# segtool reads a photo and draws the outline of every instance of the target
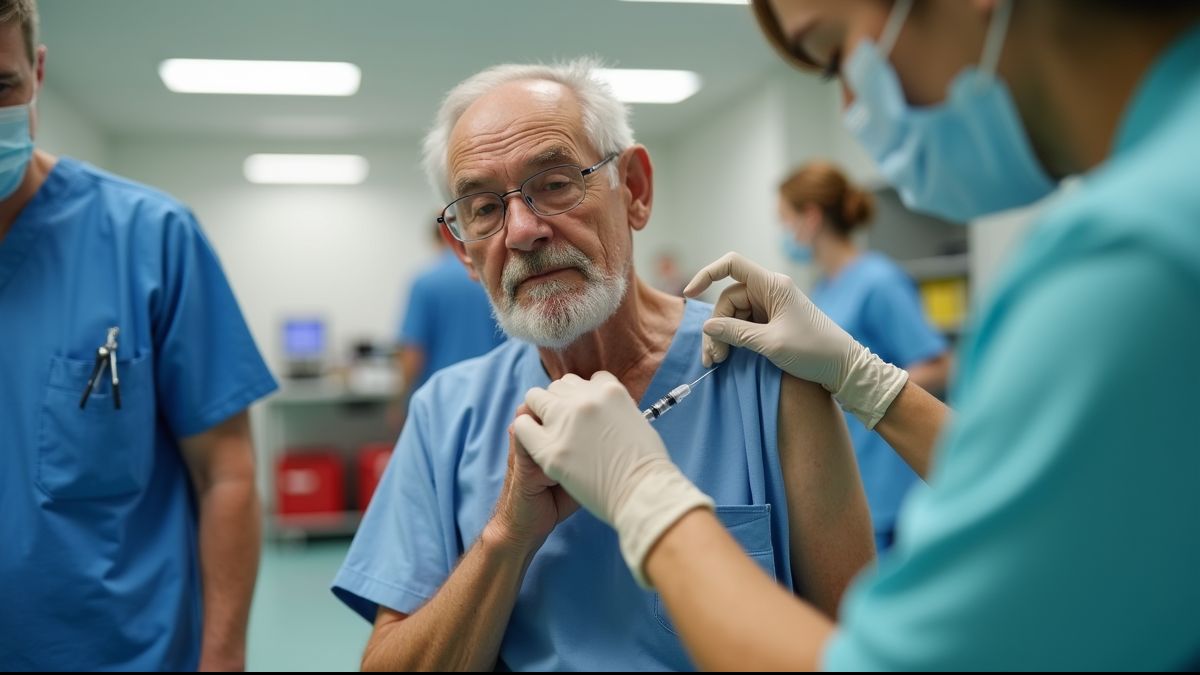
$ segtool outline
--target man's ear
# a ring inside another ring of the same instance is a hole
[[[617,160],[623,187],[629,196],[628,221],[633,230],[639,231],[645,228],[650,218],[653,200],[653,167],[646,148],[639,144],[625,151]]]
[[[444,242],[455,254],[465,267],[470,278],[477,282],[482,282],[475,270],[472,259],[466,251],[465,244],[454,237],[449,231],[448,227],[442,222],[439,229]]]

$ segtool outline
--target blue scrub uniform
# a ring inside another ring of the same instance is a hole
[[[885,256],[875,252],[868,252],[859,256],[832,278],[822,280],[813,290],[812,301],[826,314],[853,337],[887,362],[906,368],[936,358],[947,351],[947,342],[926,320],[912,280]],[[882,553],[890,547],[900,504],[918,477],[878,434],[868,429],[853,415],[847,414],[846,418],[870,508],[878,551]]]
[[[528,389],[551,384],[535,347],[514,339],[487,355],[440,371],[413,399],[409,419],[345,562],[334,582],[334,593],[371,622],[379,604],[407,614],[416,611],[439,590],[462,555],[474,544],[493,512],[505,477],[509,443],[507,430]],[[515,670],[624,671],[691,669],[692,665],[658,595],[638,588],[622,559],[615,531],[582,509],[555,527],[529,566],[501,646],[499,666]],[[679,405],[654,423],[671,455],[682,471],[717,502],[717,516],[758,564],[787,588],[792,586],[787,509],[777,450],[777,415],[781,373],[765,359],[746,350],[735,350],[725,364]],[[688,300],[683,321],[641,404],[644,408],[679,384],[694,381],[703,371],[700,362],[701,324],[711,316],[712,306]]]
[[[191,670],[198,664],[202,624],[196,510],[178,440],[207,430],[274,389],[275,384],[258,353],[213,252],[190,212],[167,196],[66,158],[60,160],[0,244],[0,521],[0,670]],[[118,366],[122,406],[116,410],[107,373],[82,410],[78,404],[109,326],[119,327]]]
[[[1124,116],[1111,159],[1085,179],[1083,186],[1041,219],[962,347],[960,377],[951,394],[958,412],[939,451],[929,487],[918,487],[903,509],[897,545],[875,572],[860,579],[843,605],[841,630],[825,654],[825,667],[835,670],[1171,670],[1195,667],[1200,651],[1200,538],[1197,533],[1200,510],[1200,447],[1195,426],[1200,378],[1200,192],[1195,163],[1200,155],[1200,27],[1192,28],[1145,76]]]
[[[424,366],[419,380],[412,385],[413,392],[426,382],[432,374],[448,366],[487,353],[507,339],[496,323],[485,291],[481,285],[470,278],[465,268],[452,251],[448,250],[441,254],[436,264],[418,276],[413,283],[400,332],[400,344],[420,348],[424,354]]]

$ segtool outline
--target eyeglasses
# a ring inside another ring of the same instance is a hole
[[[619,155],[613,153],[586,169],[573,164],[558,165],[538,172],[528,178],[516,189],[505,193],[481,192],[463,196],[450,203],[443,211],[437,222],[445,225],[458,241],[469,242],[487,238],[502,230],[506,221],[507,197],[520,192],[523,202],[535,213],[542,216],[558,215],[576,208],[583,200],[586,193],[586,177],[594,173]]]

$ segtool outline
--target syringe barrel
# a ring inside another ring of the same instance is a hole
[[[670,391],[668,394],[651,405],[648,409],[643,412],[643,417],[648,420],[653,420],[658,418],[677,404],[692,392],[689,384],[683,384]]]

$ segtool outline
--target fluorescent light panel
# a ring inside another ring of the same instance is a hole
[[[678,103],[694,95],[702,86],[701,77],[693,71],[671,70],[627,69],[599,69],[595,73],[612,88],[617,98],[626,103],[648,103],[669,104]]]
[[[363,183],[369,172],[369,163],[364,157],[356,155],[271,154],[254,154],[245,159],[243,167],[245,178],[254,184],[338,185],[353,185]]]
[[[341,62],[269,61],[191,59],[167,59],[160,64],[159,74],[165,86],[171,91],[181,93],[329,96],[350,96],[357,92],[361,82],[361,72],[357,65]]]

